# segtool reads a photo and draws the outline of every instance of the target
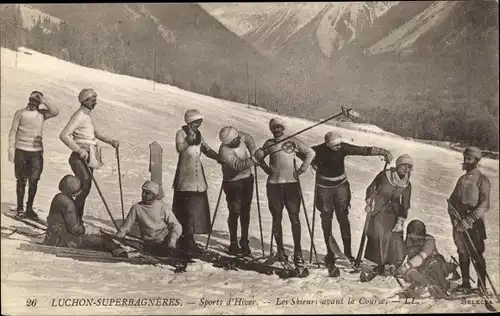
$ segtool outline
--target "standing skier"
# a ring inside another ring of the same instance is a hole
[[[272,118],[269,123],[269,127],[274,137],[266,141],[263,147],[270,156],[269,161],[270,171],[266,185],[269,209],[273,218],[273,229],[277,247],[276,259],[279,261],[286,261],[283,242],[282,225],[281,227],[283,208],[286,207],[290,219],[294,244],[294,262],[300,264],[304,262],[302,255],[301,244],[301,228],[299,216],[301,201],[301,194],[298,181],[298,177],[305,172],[314,158],[315,152],[301,141],[294,137],[283,144],[295,149],[290,151],[280,144],[274,144],[285,138],[284,132],[285,128],[284,122],[279,118]],[[299,158],[303,158],[303,162],[299,169],[295,170],[295,163],[296,151]]]
[[[412,283],[406,290],[407,293],[418,293],[420,289],[428,288],[429,294],[435,298],[440,299],[447,297],[450,289],[450,282],[447,278],[449,274],[456,271],[457,265],[452,263],[447,262],[437,249],[435,240],[432,235],[427,234],[425,224],[419,220],[412,220],[407,227],[407,237],[405,241],[405,253],[407,257],[407,262],[402,265],[397,269],[396,273],[402,276],[408,281]]]
[[[172,207],[175,215],[181,224],[183,229],[181,240],[181,247],[184,251],[195,255],[201,253],[201,249],[199,248],[194,240],[194,234],[206,234],[210,233],[210,211],[207,192],[208,187],[202,163],[200,157],[202,153],[208,157],[219,162],[219,155],[205,142],[199,129],[203,120],[201,113],[195,109],[190,109],[186,111],[184,118],[186,123],[176,134],[176,148],[179,155],[175,177],[173,183],[174,194]]]
[[[240,252],[246,255],[252,254],[249,246],[248,235],[251,205],[253,193],[254,177],[252,173],[251,167],[259,163],[257,162],[264,157],[264,150],[256,151],[256,146],[253,137],[245,132],[239,131],[231,126],[226,126],[221,129],[219,133],[219,137],[222,143],[219,149],[219,153],[222,164],[223,182],[223,186],[229,211],[228,223],[230,235],[230,244],[228,252],[232,254],[239,254]],[[241,239],[238,247],[237,236],[238,218],[240,219],[241,231]]]
[[[476,249],[478,254],[478,258],[471,258],[477,262],[478,285],[484,294],[486,281],[486,263],[483,255],[485,248],[486,230],[484,220],[484,216],[490,207],[490,181],[478,168],[478,163],[482,157],[482,151],[475,147],[469,147],[464,151],[462,169],[467,172],[459,178],[450,199],[450,207],[456,209],[461,219],[460,223],[455,223],[453,229],[453,238],[458,251],[460,268],[462,275],[462,284],[457,290],[466,293],[471,291],[469,279],[469,268],[471,259],[467,250]],[[472,240],[472,245],[467,241],[464,231],[465,227]]]
[[[349,155],[370,156],[384,156],[389,163],[392,159],[392,155],[388,150],[375,147],[361,147],[342,142],[341,134],[332,131],[325,134],[325,142],[312,147],[316,154],[315,158],[312,162],[312,167],[317,170],[316,183],[316,206],[320,212],[322,228],[327,250],[327,254],[325,258],[325,263],[329,266],[335,266],[335,257],[334,252],[330,245],[329,240],[332,236],[332,221],[334,211],[339,223],[344,249],[344,254],[348,257],[350,261],[354,261],[351,250],[351,233],[349,220],[348,216],[349,212],[351,196],[350,185],[345,170],[345,157]]]
[[[402,264],[404,257],[403,230],[404,222],[408,215],[408,211],[410,207],[411,193],[411,187],[410,178],[413,161],[409,155],[403,154],[396,159],[396,167],[380,172],[366,190],[366,211],[370,213],[367,235],[367,240],[365,254],[365,258],[379,265],[375,271],[370,271],[367,276],[360,275],[361,279],[368,281],[372,279],[378,274],[383,274],[385,271],[385,265],[388,264],[397,267]]]
[[[43,140],[42,142],[43,129],[45,121],[58,115],[59,113],[58,109],[44,98],[42,92],[34,91],[30,94],[27,106],[16,111],[14,117],[9,135],[9,142],[8,157],[9,161],[14,163],[15,175],[17,182],[16,186],[17,204],[17,216],[23,216],[38,219],[38,215],[33,211],[33,205],[37,189],[37,185],[43,170]],[[28,180],[29,184],[28,198],[26,206],[26,211],[24,214],[24,202],[25,188]],[[48,109],[39,109],[40,104],[44,104]]]
[[[92,174],[94,169],[99,169],[102,165],[100,148],[97,140],[99,140],[112,146],[118,148],[119,142],[110,138],[97,128],[90,115],[97,104],[97,93],[92,89],[84,89],[78,94],[78,99],[81,105],[79,109],[73,114],[69,121],[60,134],[60,139],[72,152],[69,158],[69,163],[73,172],[80,180],[82,184],[82,189],[80,194],[76,197],[75,202],[81,218],[82,218],[86,199],[90,192],[92,183]],[[90,174],[85,164],[87,164],[91,172]]]

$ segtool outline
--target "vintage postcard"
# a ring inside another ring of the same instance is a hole
[[[351,2],[1,4],[1,311],[3,315],[171,315],[480,313],[497,311],[500,306],[499,241],[499,45],[498,0],[478,1],[379,1]]]

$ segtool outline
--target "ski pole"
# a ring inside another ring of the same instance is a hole
[[[117,231],[119,230],[119,228],[114,219],[107,204],[103,195],[94,176],[90,169],[87,162],[86,161],[82,159],[87,170],[90,175],[92,180],[94,183],[97,190],[110,217]]]
[[[261,148],[264,150],[269,149],[270,147],[286,141],[313,128],[323,124],[335,118],[343,115],[347,117],[350,111],[351,112],[352,110],[354,116],[358,116],[358,114],[357,113],[353,111],[353,108],[349,108],[342,106],[342,111],[339,113],[329,117],[319,122],[301,130],[290,135],[268,146]]]
[[[214,213],[213,219],[212,220],[211,227],[207,240],[205,247],[206,250],[208,247],[209,241],[211,237],[212,232],[215,221],[221,198],[223,189],[223,183],[222,181],[221,185],[218,198],[217,200],[216,207]]]
[[[464,235],[467,238],[464,240],[464,244],[473,265],[477,273],[478,272],[478,268],[476,260],[480,256],[476,248],[473,243],[473,241],[470,235],[467,230],[462,226],[463,230],[462,239]],[[460,220],[460,216],[458,212],[454,207],[448,199],[447,202],[450,207],[452,216],[457,222],[457,226],[461,225]],[[484,272],[489,283],[499,303],[500,299],[487,271],[485,266],[480,262],[481,268],[484,268]],[[478,283],[482,284],[486,292],[486,284],[484,284],[482,279],[478,276]],[[472,252],[470,248],[472,248]],[[453,220],[452,223],[453,225]]]
[[[306,223],[308,228],[311,239],[312,247],[318,267],[320,266],[320,265],[317,254],[313,239],[312,238],[312,233],[307,213],[303,194],[300,181],[300,179],[297,175],[297,179],[300,193],[300,197],[304,210],[304,214],[306,219]],[[294,170],[297,171],[296,161],[294,158]],[[310,258],[312,255],[312,253],[310,253]]]
[[[259,224],[260,232],[261,246],[262,252],[262,256],[265,256],[264,246],[263,233],[261,216],[260,203],[259,192],[258,183],[257,170],[257,166],[255,165],[254,164],[255,178],[256,198],[257,205]]]
[[[312,258],[313,244],[315,228],[315,221],[316,207],[317,189],[316,182],[315,184],[313,202],[313,206],[312,225],[312,232],[310,249],[309,253],[310,253],[309,261],[310,265],[312,262]]]
[[[366,237],[368,229],[370,217],[370,213],[366,213],[363,231],[356,259],[355,258],[354,266],[355,268],[359,268],[362,258],[366,241]],[[385,164],[383,170],[384,171],[386,170],[388,163],[386,159]],[[373,198],[371,207],[373,208],[374,206],[374,200]]]
[[[122,216],[122,220],[125,220],[124,210],[123,193],[121,177],[120,162],[119,153],[119,149],[117,146],[116,150],[116,154],[118,173],[119,184],[120,194],[121,204]]]

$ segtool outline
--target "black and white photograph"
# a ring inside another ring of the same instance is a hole
[[[500,306],[499,124],[499,7],[498,0],[466,1],[224,2],[176,3],[0,3],[1,217],[1,315],[224,315],[497,313]]]

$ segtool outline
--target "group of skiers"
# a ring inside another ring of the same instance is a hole
[[[295,137],[286,136],[286,125],[281,118],[270,119],[269,128],[273,136],[258,149],[252,136],[231,126],[225,126],[219,131],[220,146],[217,153],[205,141],[200,130],[204,118],[198,110],[190,109],[184,115],[185,124],[176,132],[177,168],[173,183],[174,196],[171,210],[162,200],[161,187],[153,181],[146,181],[142,187],[142,200],[133,205],[115,237],[124,237],[136,222],[144,240],[170,252],[177,251],[195,255],[202,252],[194,239],[194,234],[211,234],[210,210],[207,193],[208,187],[200,154],[218,162],[222,169],[224,190],[229,211],[228,224],[230,239],[229,254],[251,254],[248,240],[251,208],[257,169],[261,168],[267,175],[266,191],[269,209],[272,216],[272,235],[277,245],[277,261],[286,261],[281,221],[285,207],[290,219],[294,246],[293,261],[297,264],[303,264],[299,215],[303,196],[298,178],[311,166],[316,172],[314,204],[320,213],[322,229],[327,250],[325,263],[335,276],[339,275],[335,252],[332,248],[332,222],[334,213],[339,223],[345,256],[353,262],[349,216],[351,201],[350,185],[345,170],[345,158],[350,155],[369,156],[383,156],[388,164],[393,160],[391,152],[382,148],[356,146],[343,142],[340,134],[332,131],[325,134],[324,142],[311,147]],[[402,276],[413,284],[428,288],[432,295],[443,296],[450,288],[448,276],[457,266],[447,263],[437,250],[434,238],[428,234],[424,222],[412,220],[407,226],[406,241],[403,231],[410,207],[412,189],[410,179],[414,163],[411,156],[404,154],[397,158],[395,166],[381,171],[367,188],[365,197],[367,217],[366,228],[367,243],[364,258],[378,265],[375,269],[361,273],[361,281],[368,281],[379,274],[390,273]],[[119,142],[106,136],[95,124],[90,115],[97,103],[97,93],[92,89],[83,89],[78,96],[80,105],[60,134],[60,139],[72,151],[68,160],[74,175],[64,175],[59,184],[60,192],[52,200],[47,221],[48,226],[45,243],[54,246],[106,249],[118,256],[125,255],[124,250],[110,238],[103,235],[87,233],[83,220],[85,201],[91,189],[93,172],[102,165],[98,140],[118,148]],[[479,286],[485,289],[486,264],[483,256],[486,233],[483,216],[489,208],[490,182],[479,170],[477,165],[481,158],[481,151],[473,146],[464,151],[463,170],[467,171],[459,180],[449,200],[449,207],[457,210],[460,216],[454,223],[453,238],[457,246],[462,277],[461,291],[470,291],[469,261],[477,262]],[[16,111],[9,137],[9,160],[15,163],[17,210],[19,216],[36,218],[33,203],[43,166],[43,152],[42,135],[44,121],[58,115],[58,109],[45,99],[41,92],[34,91],[30,94],[28,106]],[[29,185],[28,201],[24,212],[24,192],[27,181]],[[479,255],[472,258],[470,249],[474,249]],[[238,241],[238,220],[241,226],[241,235]],[[472,237],[472,244],[465,238],[466,232]],[[43,103],[48,109],[39,109]],[[264,160],[269,155],[269,164]]]

